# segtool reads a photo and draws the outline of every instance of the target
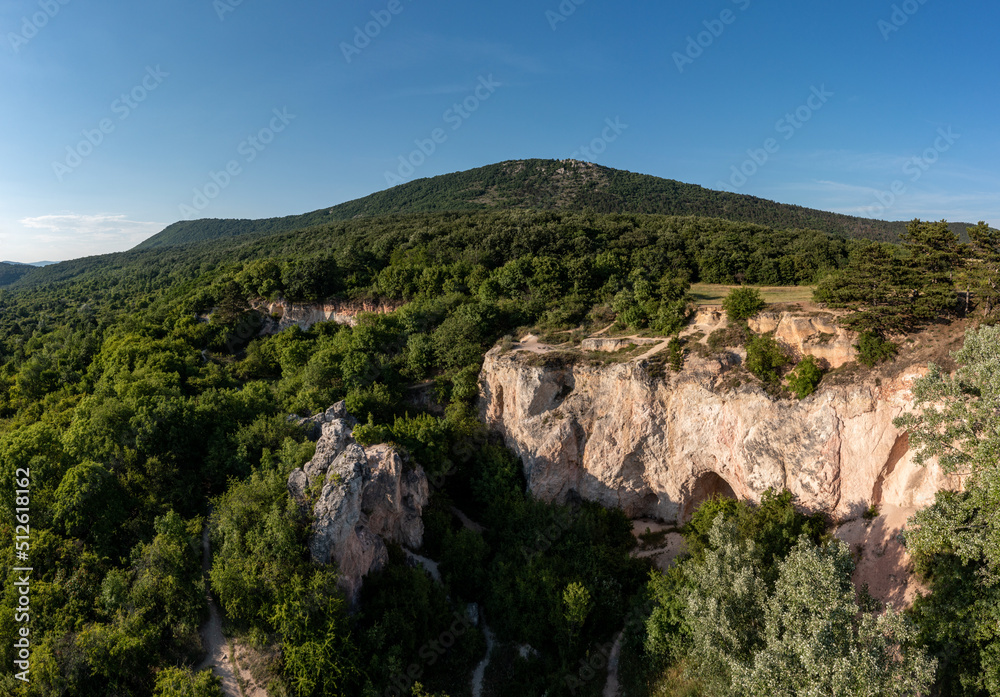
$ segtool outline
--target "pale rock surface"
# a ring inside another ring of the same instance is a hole
[[[759,334],[773,332],[776,340],[791,349],[799,357],[810,355],[825,362],[830,368],[838,368],[856,359],[857,353],[855,346],[858,338],[856,333],[845,329],[837,323],[838,314],[830,311],[800,312],[762,312],[747,322],[751,330]],[[706,337],[714,331],[728,326],[726,316],[721,307],[710,306],[701,308],[695,313],[687,327],[681,333],[682,337],[700,333]]]
[[[857,519],[871,504],[907,507],[928,505],[939,489],[959,487],[935,465],[916,466],[903,435],[891,421],[912,407],[911,384],[924,371],[915,368],[891,379],[824,388],[802,401],[774,399],[755,386],[726,387],[725,374],[731,358],[703,359],[691,354],[683,371],[654,379],[642,360],[596,367],[580,364],[557,368],[534,367],[531,355],[494,349],[487,354],[480,380],[480,416],[521,457],[530,491],[543,500],[563,502],[575,495],[611,507],[621,507],[630,518],[649,517],[669,523],[685,522],[698,503],[715,493],[756,501],[770,488],[791,490],[801,510],[827,513],[836,520]]]
[[[295,470],[289,477],[288,488],[291,495],[302,507],[312,507],[315,523],[308,543],[314,563],[336,563],[340,575],[339,584],[353,605],[356,601],[365,575],[384,567],[388,560],[386,540],[414,549],[421,547],[423,534],[422,510],[429,500],[429,484],[421,467],[407,467],[396,451],[385,444],[364,448],[354,441],[351,433],[357,422],[347,414],[343,403],[338,403],[324,414],[313,418],[321,430],[314,457],[301,469]]]
[[[307,330],[317,323],[330,321],[351,326],[357,325],[357,316],[362,313],[389,313],[399,308],[402,304],[389,301],[347,301],[324,303],[293,303],[283,299],[274,301],[258,300],[250,304],[253,308],[267,316],[265,324],[260,333],[264,335],[277,333],[294,326]]]

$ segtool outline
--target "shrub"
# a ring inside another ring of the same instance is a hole
[[[745,321],[753,317],[767,306],[758,289],[750,287],[733,288],[722,303],[730,322]]]
[[[788,359],[781,347],[771,334],[753,336],[747,344],[747,351],[746,368],[765,383],[773,384],[778,382],[780,378],[779,373],[780,369],[788,363]]]
[[[864,332],[859,337],[859,341],[855,348],[859,351],[858,360],[859,362],[869,367],[873,367],[880,362],[893,358],[896,354],[898,350],[898,346],[894,343],[887,340],[873,332]]]
[[[682,341],[677,337],[672,337],[668,343],[667,349],[668,353],[668,362],[671,369],[675,372],[680,371],[683,366],[684,356],[684,351]]]
[[[815,390],[822,377],[822,371],[814,357],[808,354],[796,367],[794,371],[790,374],[788,381],[790,388],[797,398],[802,399],[812,394]]]

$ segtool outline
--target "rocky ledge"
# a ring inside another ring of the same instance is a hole
[[[340,575],[339,584],[352,604],[356,603],[364,576],[383,567],[388,561],[386,542],[397,543],[411,549],[420,548],[423,536],[422,510],[429,500],[429,485],[422,468],[407,465],[396,451],[387,445],[377,445],[367,448],[360,446],[351,435],[357,421],[346,412],[345,404],[341,401],[322,414],[310,420],[319,427],[319,436],[315,455],[303,468],[293,471],[288,482],[289,492],[299,505],[312,511],[315,523],[308,543],[314,563],[336,563]]]

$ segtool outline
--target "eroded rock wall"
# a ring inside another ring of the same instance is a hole
[[[388,560],[386,542],[394,542],[415,550],[421,546],[423,535],[422,510],[429,500],[428,480],[420,467],[408,467],[394,449],[383,444],[363,449],[350,435],[357,422],[346,412],[343,401],[312,420],[321,428],[315,455],[302,469],[295,470],[289,477],[288,490],[301,507],[311,507],[315,520],[309,543],[312,560],[321,564],[336,563],[340,575],[338,583],[352,604],[356,602],[365,575],[384,567]]]
[[[572,492],[605,505],[621,507],[631,518],[650,517],[670,523],[683,521],[700,501],[716,492],[757,501],[770,488],[791,490],[804,510],[826,512],[838,521],[857,518],[871,505],[917,506],[929,504],[938,489],[958,487],[935,466],[916,466],[902,434],[891,422],[911,406],[911,383],[923,372],[917,368],[892,379],[825,388],[802,401],[774,399],[755,386],[726,387],[724,361],[691,356],[683,371],[654,379],[642,361],[600,366],[572,365],[557,369],[534,366],[529,353],[503,353],[497,348],[488,353],[480,380],[482,417],[522,459],[529,487],[536,496],[549,501],[564,501]]]
[[[317,323],[329,321],[352,326],[356,326],[358,314],[368,312],[383,314],[395,311],[403,303],[394,303],[390,301],[348,301],[328,303],[292,303],[284,300],[272,301],[261,300],[252,304],[253,308],[269,316],[261,334],[277,333],[294,326],[307,330]]]

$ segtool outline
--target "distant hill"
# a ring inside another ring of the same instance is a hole
[[[39,268],[52,265],[59,263],[60,262],[49,261],[45,261],[25,263],[20,262],[8,261],[0,261],[0,263],[12,265],[26,266],[35,267]]]
[[[0,287],[9,285],[19,280],[30,272],[34,271],[36,267],[32,265],[16,263],[17,262],[0,262]]]
[[[907,222],[890,222],[844,215],[775,202],[748,195],[709,190],[699,186],[571,160],[510,161],[456,173],[421,179],[329,208],[295,216],[257,220],[226,220],[208,219],[177,222],[135,247],[144,249],[246,235],[265,235],[308,227],[332,221],[404,213],[518,208],[710,217],[764,225],[779,229],[814,229],[851,238],[897,241]],[[964,239],[967,223],[954,223],[951,228]]]

